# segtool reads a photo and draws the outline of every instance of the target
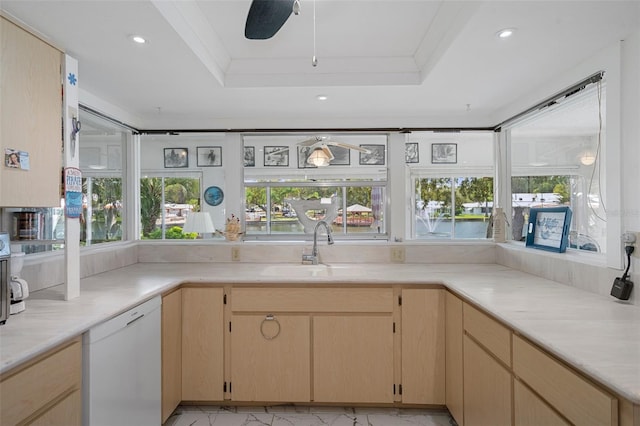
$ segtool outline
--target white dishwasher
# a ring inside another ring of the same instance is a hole
[[[159,426],[161,422],[161,298],[158,296],[89,330],[83,337],[83,426],[128,426]]]

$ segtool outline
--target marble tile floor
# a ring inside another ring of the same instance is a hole
[[[336,426],[456,426],[455,422],[446,410],[429,409],[348,407],[300,406],[284,406],[259,407],[179,406],[163,426],[323,426],[327,425]]]

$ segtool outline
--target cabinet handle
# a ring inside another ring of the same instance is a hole
[[[261,323],[260,327],[260,331],[263,337],[267,340],[272,340],[276,338],[280,334],[281,328],[279,321],[278,321],[273,314],[267,314]],[[277,325],[277,332],[273,335],[266,335],[264,331],[264,327],[267,322],[271,322],[271,321],[275,322]]]

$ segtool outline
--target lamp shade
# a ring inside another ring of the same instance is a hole
[[[328,166],[331,159],[325,152],[322,148],[318,147],[311,153],[307,159],[307,163],[314,165],[318,167],[323,167]]]
[[[192,212],[187,215],[183,230],[184,233],[212,233],[216,231],[214,227],[209,212]]]

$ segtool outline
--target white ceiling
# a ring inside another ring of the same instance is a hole
[[[82,103],[92,95],[129,113],[131,124],[144,129],[202,129],[404,127],[490,127],[507,118],[499,116],[509,105],[608,46],[640,28],[640,1],[568,1],[342,0],[316,0],[316,43],[317,67],[313,67],[313,0],[302,0],[302,14],[291,17],[271,40],[245,40],[244,25],[251,0],[113,1],[79,0],[2,0],[0,7],[4,14],[25,24],[78,60]],[[495,32],[506,27],[518,28],[513,38],[498,40]],[[128,36],[139,33],[150,41],[144,45],[135,45]],[[315,99],[319,93],[330,97],[322,102]],[[540,93],[541,99],[552,93]]]

